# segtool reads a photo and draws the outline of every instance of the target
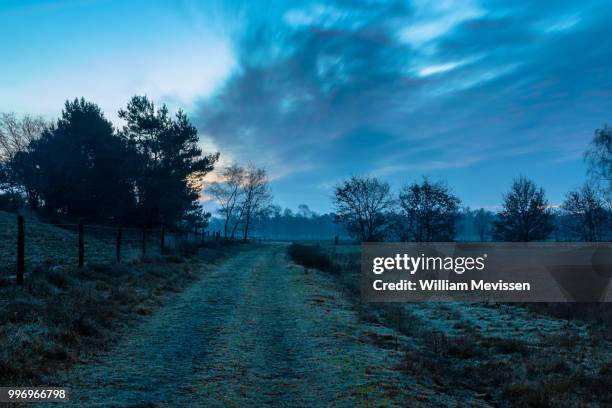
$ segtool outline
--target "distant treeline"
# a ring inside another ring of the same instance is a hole
[[[171,116],[166,106],[157,107],[145,96],[134,96],[118,114],[125,123],[121,129],[115,129],[96,104],[80,99],[66,102],[60,118],[54,124],[30,115],[18,118],[13,114],[0,114],[0,210],[19,210],[27,208],[49,216],[107,224],[154,227],[160,225],[203,228],[208,226],[210,214],[203,211],[198,201],[203,187],[203,180],[218,160],[220,153],[204,154],[199,147],[197,130],[181,110]],[[499,211],[462,209],[461,201],[446,184],[425,178],[405,185],[395,194],[387,182],[374,177],[353,177],[338,184],[334,190],[334,213],[316,214],[303,204],[296,213],[273,206],[268,177],[264,169],[253,166],[230,165],[221,170],[217,181],[210,184],[206,191],[219,205],[221,220],[215,219],[209,229],[222,231],[225,238],[248,238],[249,234],[274,239],[331,239],[335,236],[363,241],[416,241],[423,242],[465,240],[528,241],[555,240],[584,241],[602,241],[611,239],[612,128],[606,126],[597,130],[585,157],[589,165],[589,178],[581,188],[568,192],[561,206],[553,207],[547,200],[544,190],[526,177],[517,178],[502,199]]]
[[[586,242],[607,241],[612,239],[611,181],[612,177],[612,128],[605,127],[597,130],[585,158],[589,165],[589,178],[582,187],[567,193],[564,202],[558,206],[550,205],[544,190],[526,177],[519,177],[514,180],[508,192],[504,194],[498,210],[472,209],[462,206],[461,201],[445,183],[425,178],[420,181],[404,185],[399,192],[393,192],[389,183],[374,177],[353,177],[338,184],[334,190],[334,212],[319,215],[303,204],[295,211],[265,204],[252,218],[251,227],[255,236],[267,239],[298,240],[331,240],[335,237],[360,241],[404,241],[427,242],[470,241],[500,241],[521,242],[553,240],[558,241],[582,241]],[[225,232],[226,236],[233,236],[233,232],[240,223],[241,210],[232,212],[223,209],[219,212],[223,219],[214,218],[209,228]],[[235,189],[231,181],[239,169],[227,168],[224,174],[226,196]]]
[[[289,208],[282,209],[278,206],[273,206],[267,213],[258,215],[253,221],[252,234],[259,238],[277,240],[333,240],[337,235],[339,239],[355,241],[334,212],[320,214],[311,210],[307,204],[301,204],[295,212]],[[472,210],[468,208],[462,208],[458,214],[456,239],[467,241],[491,240],[491,232],[489,228],[482,228],[481,219],[485,219],[488,223],[494,218],[495,213],[484,210]],[[225,218],[212,217],[210,221],[209,228],[214,231],[219,231],[223,234]]]
[[[568,192],[563,203],[556,207],[550,204],[543,189],[524,176],[515,179],[507,193],[503,196],[499,211],[493,212],[484,209],[470,210],[461,208],[461,201],[445,183],[432,181],[425,177],[420,181],[404,185],[397,194],[393,192],[389,183],[374,177],[353,177],[338,184],[334,190],[335,217],[343,224],[350,235],[359,241],[386,241],[445,242],[458,240],[499,241],[522,242],[551,240],[595,242],[612,240],[611,234],[612,128],[606,127],[597,130],[585,157],[588,162],[590,179],[581,188]]]
[[[536,186],[534,182],[524,177],[517,178],[512,184],[509,192],[504,195],[500,210],[495,212],[481,208],[477,209],[460,208],[460,199],[443,182],[433,182],[427,179],[404,186],[397,195],[392,193],[389,184],[376,178],[364,177],[353,177],[336,187],[335,198],[335,219],[342,223],[350,236],[360,241],[440,242],[461,241],[497,241],[520,242],[555,240],[560,241],[582,241],[587,242],[608,241],[612,239],[612,213],[608,196],[588,183],[578,190],[569,192],[561,206],[552,207],[547,200],[543,189]]]
[[[348,231],[335,213],[329,213],[319,214],[309,210],[308,205],[302,204],[295,212],[288,208],[283,210],[275,206],[271,212],[264,215],[259,215],[253,220],[252,229],[252,236],[259,238],[271,240],[327,240],[332,241],[337,235],[340,240],[359,241],[359,237]],[[600,213],[596,228],[583,228],[582,223],[582,217],[569,214],[561,208],[551,209],[552,231],[545,239],[557,241],[608,241],[612,239],[612,232],[610,228],[611,214],[607,209]],[[488,242],[505,238],[494,235],[494,227],[499,221],[498,212],[482,209],[472,209],[468,207],[459,208],[453,220],[454,232],[453,241],[475,241]],[[398,235],[395,228],[390,225],[382,239],[389,241],[408,241],[409,239]],[[209,228],[214,231],[223,231],[225,219],[212,217],[210,223]],[[395,215],[396,222],[401,223],[401,219]],[[590,231],[594,232],[596,236],[589,236]],[[441,236],[438,240],[444,240]]]
[[[13,114],[0,114],[0,209],[15,210],[26,207],[45,215],[100,223],[142,226],[177,225],[206,225],[209,214],[203,212],[198,202],[204,176],[212,170],[220,154],[204,154],[199,147],[197,130],[181,110],[172,116],[166,106],[157,107],[145,96],[134,96],[118,114],[126,122],[121,129],[115,129],[97,105],[81,98],[66,102],[60,118],[54,123],[49,123],[40,118],[28,116],[18,118]]]
[[[343,226],[336,222],[334,214],[319,214],[310,210],[308,206],[304,204],[299,206],[295,212],[288,208],[283,210],[278,206],[271,206],[267,212],[258,214],[254,220],[252,235],[259,238],[277,240],[333,240],[336,235],[341,239],[351,239]],[[224,225],[224,219],[220,218],[211,218],[210,227],[213,230],[223,231]]]

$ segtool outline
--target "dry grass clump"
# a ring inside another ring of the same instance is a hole
[[[339,268],[326,251],[320,245],[305,245],[294,243],[288,247],[287,252],[290,258],[295,262],[307,268],[317,269],[325,272],[336,273]]]

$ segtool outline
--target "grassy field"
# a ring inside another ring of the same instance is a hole
[[[184,246],[164,255],[137,256],[136,252],[119,265],[114,262],[114,242],[92,238],[88,239],[86,250],[88,260],[82,269],[76,268],[75,253],[76,234],[41,222],[30,216],[26,221],[28,236],[26,247],[27,272],[24,286],[18,287],[6,272],[12,271],[12,265],[7,265],[0,283],[0,385],[40,385],[41,377],[77,362],[82,354],[103,350],[120,336],[123,327],[131,324],[161,305],[168,296],[179,291],[198,278],[211,265],[243,247],[209,243],[206,247]],[[0,213],[2,260],[14,257],[15,218],[14,214]]]
[[[334,276],[337,283],[353,301],[363,321],[380,324],[394,329],[402,335],[395,338],[376,338],[371,340],[392,347],[397,347],[405,353],[405,364],[395,368],[430,386],[436,386],[443,390],[471,390],[484,400],[494,405],[543,407],[552,406],[609,406],[612,402],[611,393],[601,391],[607,389],[612,382],[612,324],[609,304],[589,305],[565,305],[545,304],[533,305],[423,302],[406,304],[398,303],[364,304],[360,299],[360,283],[359,247],[347,245],[335,247],[328,243],[308,244],[302,243],[288,248],[288,252],[294,261],[308,268],[320,269]],[[563,319],[558,317],[560,308],[570,310]],[[576,306],[577,311],[571,311],[571,306]]]

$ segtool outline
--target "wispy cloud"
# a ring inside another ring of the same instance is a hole
[[[390,175],[394,175],[400,173],[407,173],[412,174],[416,173],[421,174],[428,174],[435,170],[459,168],[470,166],[481,161],[483,157],[471,157],[461,157],[454,160],[445,161],[441,160],[429,160],[416,163],[401,164],[385,166],[380,168],[374,169],[370,174],[377,177],[386,177]]]
[[[562,17],[549,24],[547,24],[544,31],[548,33],[562,32],[571,29],[576,26],[577,26],[581,19],[580,14],[573,14],[573,15]]]
[[[445,63],[432,65],[428,65],[421,68],[418,71],[419,76],[424,77],[450,71],[462,65],[462,62],[449,62]]]
[[[400,38],[415,48],[422,48],[433,43],[438,39],[452,30],[458,25],[466,21],[480,17],[485,14],[485,10],[479,6],[476,2],[469,0],[446,0],[436,1],[419,0],[411,2],[415,11],[413,17],[400,32]]]

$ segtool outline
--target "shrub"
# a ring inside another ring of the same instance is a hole
[[[499,338],[492,337],[483,339],[483,346],[492,347],[498,352],[504,354],[512,354],[514,353],[525,354],[528,352],[528,348],[527,344],[519,340],[506,338]]]
[[[332,261],[328,254],[324,253],[321,247],[317,245],[303,245],[294,243],[289,246],[287,251],[290,258],[295,262],[307,268],[312,268],[331,273],[337,273],[339,270],[338,266]]]

